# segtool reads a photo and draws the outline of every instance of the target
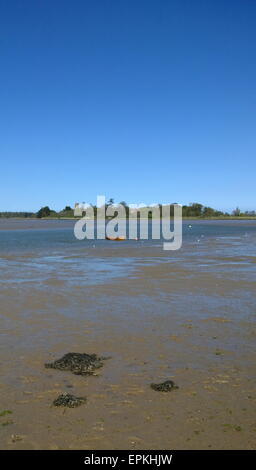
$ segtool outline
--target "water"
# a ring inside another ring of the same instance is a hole
[[[251,276],[255,275],[255,257],[256,221],[184,221],[183,226],[183,245],[181,249],[173,252],[162,250],[162,240],[141,240],[137,241],[129,240],[117,243],[104,240],[86,240],[80,241],[75,238],[73,232],[73,221],[42,221],[30,221],[31,229],[18,228],[25,226],[23,221],[16,221],[16,230],[8,230],[8,223],[0,221],[5,230],[0,230],[0,265],[1,269],[0,280],[2,289],[6,284],[15,288],[16,284],[26,284],[30,282],[34,285],[53,279],[70,285],[74,283],[89,284],[105,283],[114,278],[131,275],[138,264],[143,265],[174,262],[179,262],[180,266],[198,269],[210,272],[226,272],[230,278]]]
[[[5,230],[0,230],[0,262],[1,318],[10,326],[10,311],[15,313],[15,319],[28,318],[42,314],[50,318],[57,314],[60,317],[104,321],[109,317],[114,318],[127,317],[127,309],[135,317],[133,326],[140,329],[140,321],[148,321],[152,311],[164,318],[171,311],[183,316],[190,312],[192,316],[223,314],[232,316],[249,317],[254,315],[255,309],[254,293],[256,277],[256,258],[255,254],[256,232],[256,223],[252,221],[183,221],[183,247],[177,251],[164,251],[160,240],[147,240],[116,242],[104,240],[77,240],[73,233],[74,221],[16,221],[15,229],[5,221],[1,223]],[[39,331],[36,335],[45,340],[43,331]]]

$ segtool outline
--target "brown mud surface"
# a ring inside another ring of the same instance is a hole
[[[192,252],[182,250],[179,255],[165,253],[157,246],[148,247],[118,244],[118,249],[101,244],[96,251],[88,251],[83,263],[88,263],[90,274],[96,257],[100,260],[101,274],[105,276],[106,263],[122,259],[124,268],[122,275],[101,277],[97,274],[93,281],[81,283],[77,274],[81,267],[74,264],[77,253],[66,251],[65,256],[73,261],[60,265],[55,253],[50,261],[38,261],[37,254],[0,252],[4,267],[1,271],[0,319],[1,323],[0,364],[1,373],[0,396],[0,449],[255,449],[256,432],[255,345],[256,336],[255,315],[255,257],[251,254],[244,255],[244,250],[218,253],[218,242],[210,240]],[[110,358],[91,376],[74,375],[69,371],[46,369],[43,364],[51,363],[70,351]],[[52,407],[57,397],[65,393],[88,398],[85,404],[76,408]],[[171,379],[179,388],[169,393],[158,393],[150,387],[151,383],[161,383]],[[34,280],[28,276],[33,271]]]

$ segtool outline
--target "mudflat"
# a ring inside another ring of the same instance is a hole
[[[256,222],[184,221],[183,246],[176,252],[163,251],[161,242],[154,240],[118,243],[102,240],[76,241],[73,234],[74,221],[16,221],[0,221],[0,340],[1,356],[0,449],[255,449],[256,425],[254,410],[256,399],[255,376],[255,340]],[[74,374],[70,371],[44,367],[48,363],[53,363],[69,352],[109,357],[102,366],[87,376]],[[73,408],[52,405],[55,400],[64,393],[86,398],[86,403]],[[159,384],[171,380],[178,386],[167,393],[152,389],[151,383]]]

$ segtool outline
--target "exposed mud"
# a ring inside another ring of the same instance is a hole
[[[187,230],[185,224],[183,247],[177,252],[165,252],[159,242],[111,243],[106,240],[74,242],[72,228],[62,230],[58,220],[51,231],[42,221],[38,230],[0,230],[0,359],[1,373],[0,396],[0,449],[7,449],[205,449],[255,449],[256,429],[254,409],[256,404],[255,369],[256,357],[255,345],[256,225],[244,223],[218,224],[191,222],[192,228]],[[84,352],[95,360],[84,366],[65,359],[57,369],[44,367],[45,362],[52,364],[64,359],[67,351]],[[70,392],[76,397],[87,397],[86,405],[72,408],[52,405],[59,395]],[[180,388],[167,393],[154,391],[149,384],[163,384],[168,379]],[[112,359],[108,361],[94,356],[95,352]],[[94,367],[104,361],[104,367]],[[92,371],[97,377],[88,377]]]

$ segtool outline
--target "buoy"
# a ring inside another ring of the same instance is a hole
[[[125,239],[125,237],[115,237],[117,238],[111,237],[106,237],[106,240],[115,241],[124,241]]]

